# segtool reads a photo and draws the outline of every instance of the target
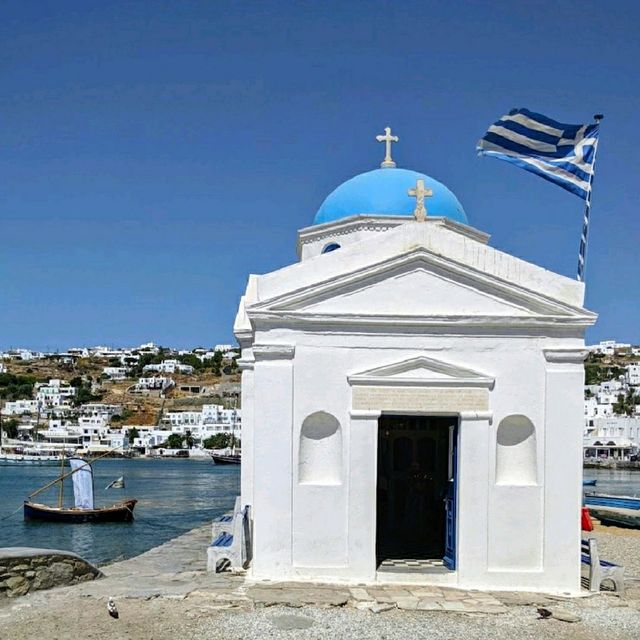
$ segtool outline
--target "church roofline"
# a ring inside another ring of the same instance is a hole
[[[338,220],[310,226],[298,230],[297,255],[301,258],[303,245],[318,241],[318,240],[334,238],[365,229],[373,231],[386,231],[404,224],[414,222],[412,217],[396,215],[383,215],[372,213],[362,213]],[[487,244],[491,236],[473,227],[444,217],[430,216],[423,222],[444,227],[480,243]]]
[[[488,277],[550,300],[582,310],[584,302],[584,283],[553,272],[479,242],[475,242],[455,232],[447,226],[413,222],[407,222],[366,241],[367,251],[360,251],[361,243],[355,243],[328,254],[323,254],[257,277],[251,292],[247,291],[246,304],[248,308],[290,295],[296,290],[302,291],[339,278],[391,261],[409,259],[417,254],[422,254],[430,260],[436,260],[457,269],[461,268],[482,278]],[[598,317],[585,309],[586,314]]]

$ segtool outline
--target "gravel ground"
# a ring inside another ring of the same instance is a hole
[[[629,581],[625,600],[608,594],[574,599],[543,598],[544,606],[558,613],[562,610],[579,616],[579,622],[571,623],[552,618],[540,620],[533,602],[541,602],[538,596],[532,598],[526,594],[493,594],[508,606],[507,614],[479,614],[388,610],[378,614],[349,607],[321,608],[314,606],[296,608],[276,606],[251,609],[252,604],[246,601],[236,608],[209,595],[190,591],[197,582],[198,571],[158,576],[158,564],[173,547],[167,546],[139,557],[134,565],[135,576],[128,576],[132,569],[123,563],[112,567],[116,584],[135,582],[138,588],[126,587],[115,594],[121,618],[114,620],[107,614],[105,589],[113,589],[108,579],[80,587],[37,592],[15,601],[5,601],[0,608],[0,640],[78,640],[247,640],[258,639],[293,640],[640,640],[640,531],[597,526],[595,532],[603,558],[625,565],[628,577],[638,576],[638,580]],[[179,546],[192,539],[198,540],[197,531],[175,541]],[[145,580],[163,588],[149,590]],[[93,585],[96,592],[85,591]],[[181,564],[172,570],[186,568]]]
[[[602,559],[619,564],[625,567],[625,572],[627,577],[635,577],[640,579],[640,530],[627,529],[615,527],[608,527],[596,523],[595,528],[593,533],[597,540],[599,552]],[[640,628],[637,635],[640,639]]]
[[[49,601],[45,612],[36,604],[23,602],[11,611],[0,611],[0,638],[23,640],[38,638],[49,640],[76,640],[81,637],[93,640],[237,640],[261,639],[290,640],[535,640],[637,640],[640,636],[640,604],[636,601],[623,601],[615,596],[602,595],[594,598],[584,598],[554,603],[548,608],[576,613],[582,619],[574,624],[552,619],[539,620],[535,606],[510,606],[508,613],[495,615],[418,612],[392,610],[377,614],[352,608],[280,607],[259,608],[252,611],[234,609],[221,611],[201,601],[191,602],[189,598],[122,599],[118,603],[120,618],[116,621],[107,615],[105,600],[88,597],[71,600],[67,598]]]
[[[306,608],[297,610],[274,608],[259,610],[249,613],[227,614],[220,618],[202,622],[200,638],[235,640],[259,638],[314,640],[451,640],[585,640],[637,640],[640,636],[640,611],[626,607],[611,607],[607,601],[588,606],[561,603],[564,610],[575,612],[582,617],[582,622],[568,623],[552,619],[539,620],[534,607],[514,607],[506,614],[492,616],[394,611],[376,614],[349,609],[324,609]],[[312,626],[306,629],[280,630],[279,618],[293,616],[312,621]]]

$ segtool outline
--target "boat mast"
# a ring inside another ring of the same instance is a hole
[[[64,487],[64,451],[66,442],[66,438],[63,438],[63,447],[61,455],[60,479],[60,483],[58,501],[58,507],[61,509],[63,505],[63,501],[64,493],[63,495]]]
[[[76,469],[64,474],[52,481],[41,487],[33,493],[29,494],[28,498],[31,498],[39,494],[53,485],[58,482],[62,482],[66,478],[72,475],[83,468],[92,464],[98,460],[103,458],[109,455],[120,448],[121,447],[115,447],[100,455],[95,458],[90,462],[86,462],[82,465]]]

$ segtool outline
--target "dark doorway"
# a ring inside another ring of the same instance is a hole
[[[447,527],[452,528],[451,518],[447,519],[447,497],[450,493],[455,474],[455,448],[457,419],[452,417],[384,415],[379,419],[378,440],[377,504],[377,526],[376,551],[378,563],[395,559],[444,559],[447,542]]]

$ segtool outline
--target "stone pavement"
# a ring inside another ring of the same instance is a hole
[[[363,585],[357,587],[289,582],[277,583],[249,583],[243,576],[229,573],[216,574],[206,573],[206,547],[210,540],[210,526],[202,526],[134,558],[101,567],[105,577],[99,580],[49,592],[51,597],[84,596],[99,598],[152,598],[157,597],[187,599],[195,605],[209,609],[244,608],[279,606],[300,607],[306,606],[335,607],[351,606],[358,609],[380,612],[391,609],[496,614],[506,612],[507,608],[496,595],[440,587]]]
[[[130,598],[150,599],[159,598],[185,600],[197,610],[233,609],[250,610],[257,608],[274,606],[301,607],[351,607],[376,613],[392,610],[447,612],[467,614],[505,614],[512,605],[546,606],[565,599],[537,594],[468,591],[450,588],[412,585],[360,585],[356,587],[292,582],[249,582],[243,575],[230,573],[214,574],[206,572],[206,547],[210,540],[210,525],[191,531],[137,557],[102,567],[105,578],[36,594],[29,596],[34,604],[65,598],[90,597],[100,600]]]

